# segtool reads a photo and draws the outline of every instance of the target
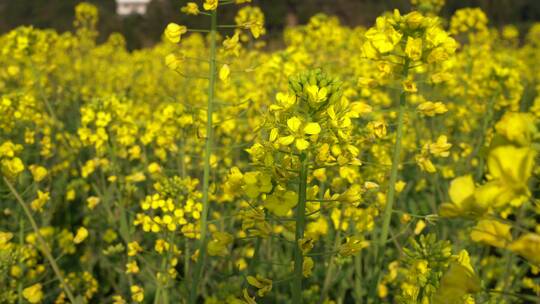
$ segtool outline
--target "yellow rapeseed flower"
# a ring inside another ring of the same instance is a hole
[[[165,35],[168,40],[173,43],[179,43],[181,39],[181,36],[187,32],[187,27],[182,25],[179,25],[175,23],[169,23],[166,28],[165,31]]]
[[[38,283],[23,289],[22,294],[25,299],[30,303],[41,303],[43,299],[44,295],[43,291],[42,290],[42,284]]]
[[[508,246],[512,240],[512,237],[510,233],[511,226],[507,224],[500,222],[496,220],[481,220],[472,230],[470,234],[471,240],[477,242],[481,242],[495,247],[504,248]]]
[[[131,293],[133,301],[139,303],[143,301],[144,299],[144,292],[143,288],[138,285],[132,285],[130,288]]]
[[[185,6],[181,8],[181,11],[189,15],[197,15],[200,13],[198,4],[194,2],[187,2]]]
[[[216,10],[218,6],[218,0],[205,0],[203,6],[205,10]]]
[[[80,227],[77,231],[73,241],[74,241],[75,244],[79,244],[83,242],[88,236],[89,234],[88,230],[84,227]]]

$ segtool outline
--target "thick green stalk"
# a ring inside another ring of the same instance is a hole
[[[261,245],[262,241],[260,237],[257,237],[256,239],[254,252],[253,257],[248,266],[247,273],[248,274],[250,274],[254,273],[255,267],[259,264],[259,260],[261,248]]]
[[[212,120],[213,110],[213,105],[215,93],[216,75],[217,24],[217,10],[213,10],[211,14],[210,48],[209,69],[209,80],[208,97],[207,114],[206,137],[206,142],[204,158],[203,187],[203,206],[200,225],[199,256],[195,268],[190,294],[189,303],[196,304],[198,293],[199,282],[202,276],[206,256],[207,238],[207,221],[209,210],[209,190],[210,168],[210,157],[212,152],[213,136],[213,124]]]
[[[395,185],[397,181],[400,158],[402,146],[402,141],[404,125],[404,119],[406,108],[406,92],[402,90],[399,101],[397,128],[395,143],[393,149],[392,163],[388,187],[386,204],[383,215],[383,224],[379,238],[375,248],[375,275],[372,282],[371,289],[371,295],[374,296],[379,282],[381,278],[382,270],[384,268],[383,257],[384,248],[386,244],[388,237],[394,201],[395,201]],[[403,79],[406,79],[408,75],[408,71],[410,62],[406,59],[403,69]]]
[[[515,264],[515,256],[514,252],[508,249],[509,244],[505,244],[506,250],[504,255],[505,265],[504,272],[502,278],[503,278],[502,287],[501,291],[505,293],[507,292],[511,292],[511,290],[515,280],[511,280],[514,274],[513,271],[513,267]],[[525,210],[524,205],[522,205],[516,218],[516,223],[519,225],[525,215]],[[519,233],[518,229],[512,229],[512,239],[516,239]],[[502,302],[505,303],[508,301],[508,294],[502,294]]]
[[[329,265],[325,272],[326,273],[322,288],[321,294],[319,299],[319,303],[324,303],[325,299],[326,300],[329,289],[335,278],[334,279],[336,265],[334,261],[333,255],[331,255],[328,263]],[[337,231],[335,237],[334,243],[332,248],[332,252],[336,252],[338,247],[341,243],[341,232],[342,232],[341,228],[343,224],[343,217],[345,210],[345,204],[342,204],[340,212],[340,215],[337,227]]]
[[[355,272],[354,281],[354,289],[353,287],[354,294],[354,298],[357,304],[361,304],[363,303],[362,294],[362,259],[361,252],[355,256],[354,259],[354,274]]]
[[[303,238],[304,234],[305,222],[306,194],[308,169],[308,156],[305,152],[300,155],[301,165],[299,179],[299,184],[298,203],[296,209],[295,219],[296,223],[294,256],[294,276],[292,284],[292,303],[297,304],[302,304],[302,291],[303,269],[303,254],[298,242]]]
[[[58,265],[57,265],[56,260],[52,255],[49,247],[45,240],[42,236],[40,232],[39,228],[26,204],[21,197],[14,187],[9,181],[8,179],[4,177],[4,181],[22,208],[30,223],[36,235],[37,239],[41,246],[41,250],[50,264],[66,295],[71,303],[80,303],[76,299],[71,291],[70,287],[66,284],[63,276]]]

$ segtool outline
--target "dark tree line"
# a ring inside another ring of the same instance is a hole
[[[378,15],[387,10],[397,8],[404,10],[409,10],[409,0],[253,0],[254,4],[261,6],[266,15],[270,39],[279,36],[284,26],[305,23],[314,13],[323,12],[339,16],[344,24],[353,25],[370,25]],[[152,45],[159,40],[165,24],[170,21],[176,21],[195,27],[203,27],[204,18],[194,18],[181,15],[178,8],[188,0],[155,0],[150,4],[148,13],[144,16],[133,16],[121,18],[115,14],[115,0],[86,0],[100,7],[100,20],[99,27],[101,40],[105,39],[111,32],[121,32],[126,38],[129,48],[137,48]],[[0,0],[0,33],[4,33],[20,25],[32,25],[39,28],[53,28],[59,31],[66,31],[72,28],[74,6],[81,0]],[[493,26],[499,26],[509,23],[517,24],[521,28],[525,28],[533,22],[540,21],[540,0],[447,0],[447,4],[442,12],[444,16],[449,16],[457,9],[469,6],[481,7],[489,16]],[[222,18],[232,22],[234,11],[225,9],[222,14]]]

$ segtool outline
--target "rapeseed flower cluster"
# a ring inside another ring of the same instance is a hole
[[[445,2],[438,0],[412,0],[413,12],[385,11],[370,28],[342,26],[338,18],[317,13],[304,25],[284,29],[282,47],[266,48],[265,12],[246,0],[183,1],[178,8],[179,13],[208,19],[209,28],[193,28],[177,23],[164,23],[163,41],[152,47],[129,52],[120,33],[98,43],[99,10],[86,2],[77,6],[72,31],[63,33],[24,26],[0,36],[0,239],[0,303],[8,303],[318,303],[536,303],[540,297],[540,242],[538,174],[540,99],[540,75],[535,68],[540,60],[540,25],[535,24],[525,33],[510,25],[497,30],[479,8],[458,9],[448,21],[438,16]],[[220,10],[237,10],[229,21]]]

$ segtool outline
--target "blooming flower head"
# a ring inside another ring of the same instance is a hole
[[[165,31],[165,35],[168,40],[173,43],[179,43],[182,35],[186,33],[187,31],[187,27],[182,25],[179,25],[175,23],[169,23],[166,28]]]
[[[181,11],[189,15],[197,15],[200,13],[198,4],[194,2],[188,2],[185,6],[181,8]]]
[[[42,290],[42,284],[38,283],[24,289],[23,290],[22,294],[25,299],[30,303],[41,303],[43,299],[44,295],[43,291]]]
[[[205,10],[216,10],[218,6],[218,0],[205,0],[203,6]]]

